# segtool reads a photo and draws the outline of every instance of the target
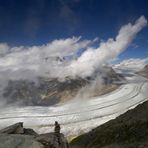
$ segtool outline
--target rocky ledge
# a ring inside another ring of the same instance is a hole
[[[52,133],[40,134],[36,133],[33,129],[28,129],[23,127],[23,123],[21,122],[19,122],[4,129],[0,130],[0,148],[68,148],[68,143],[66,139],[62,133],[59,133],[57,136],[57,133]]]

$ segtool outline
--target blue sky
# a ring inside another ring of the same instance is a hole
[[[74,36],[82,36],[83,39],[93,39],[97,37],[101,40],[106,40],[110,37],[114,38],[117,34],[121,26],[129,22],[133,22],[143,14],[148,20],[148,0],[0,0],[0,19],[1,17],[0,26],[0,42],[3,43],[3,42],[7,43],[11,46],[17,46],[22,45],[26,46],[39,45],[45,44],[51,41],[56,39],[67,38]],[[148,26],[139,33],[131,46],[119,56],[119,59],[134,58],[143,58],[148,57],[148,51],[147,47],[148,43]]]

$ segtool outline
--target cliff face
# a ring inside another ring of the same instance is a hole
[[[36,133],[36,132],[31,129],[27,129],[23,128],[23,123],[17,123],[15,124],[10,126],[4,129],[0,130],[0,148],[68,148],[68,143],[66,139],[62,133],[58,134],[58,135],[54,133],[50,133],[42,134],[40,135]]]
[[[134,109],[128,111],[124,114],[120,116],[115,119],[108,122],[94,129],[90,132],[82,135],[76,138],[70,143],[70,147],[73,148],[131,148],[129,147],[136,148],[147,148],[148,146],[148,101],[144,103],[139,105]]]

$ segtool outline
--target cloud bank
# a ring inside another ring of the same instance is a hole
[[[148,58],[141,59],[139,58],[134,58],[136,59],[131,58],[129,59],[127,59],[118,64],[114,65],[114,68],[118,70],[121,70],[119,69],[123,70],[135,72],[141,70],[147,63],[148,65]]]
[[[70,72],[72,69],[72,73],[75,77],[76,75],[80,75],[83,77],[91,75],[94,71],[104,64],[111,61],[124,51],[129,45],[135,37],[138,32],[144,27],[146,26],[147,22],[147,21],[144,16],[141,16],[133,25],[130,23],[120,28],[118,35],[116,36],[115,40],[112,38],[108,39],[107,42],[105,42],[101,43],[99,47],[95,49],[94,48],[90,48],[85,52],[82,55],[77,61],[72,62],[69,66]]]
[[[93,45],[96,40],[82,40],[81,37],[75,37],[64,39],[55,40],[45,45],[39,46],[25,47],[23,46],[10,48],[6,43],[0,44],[0,69],[1,75],[0,79],[22,79],[20,78],[27,79],[32,79],[38,76],[42,76],[55,77],[62,79],[69,77],[74,78],[78,76],[83,78],[92,75],[96,71],[100,69],[103,65],[112,61],[128,47],[139,31],[141,31],[147,24],[146,17],[142,16],[133,24],[130,23],[124,26],[119,30],[118,34],[115,39],[110,38],[105,42],[101,42],[97,48],[93,48]],[[79,58],[76,53],[81,49],[86,49]],[[68,57],[72,57],[68,60],[63,59],[68,56]]]

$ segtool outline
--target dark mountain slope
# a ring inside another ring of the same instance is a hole
[[[122,115],[121,115],[115,119],[108,122],[94,129],[90,132],[82,135],[72,140],[71,144],[70,144],[72,148],[142,148],[148,148],[148,101],[144,103],[139,105],[134,109],[128,111]]]

